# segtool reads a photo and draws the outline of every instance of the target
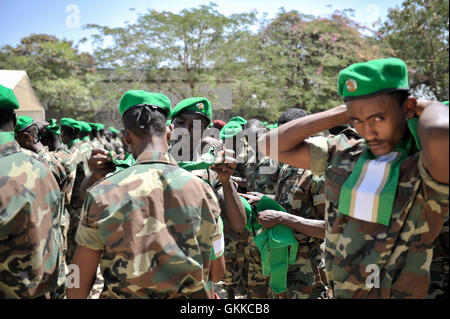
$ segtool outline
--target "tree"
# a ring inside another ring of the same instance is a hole
[[[398,57],[404,60],[408,66],[410,77],[410,86],[415,94],[421,96],[427,96],[442,101],[449,100],[449,2],[442,0],[405,0],[401,6],[389,10],[388,19],[380,29],[380,37],[389,43],[398,52]]]
[[[324,110],[338,105],[343,102],[337,93],[337,79],[339,71],[353,63],[392,55],[396,53],[370,37],[363,35],[360,26],[347,16],[345,12],[336,12],[328,18],[318,18],[293,11],[288,12],[282,11],[264,28],[260,32],[255,73],[249,80],[248,87],[254,89],[253,102],[264,110],[271,110],[266,112],[268,121],[275,122],[280,114],[288,108],[295,107],[302,108],[311,112]]]
[[[89,66],[95,63],[93,57],[86,53],[80,53],[71,41],[61,40],[52,35],[42,34],[33,34],[21,39],[20,43],[15,47],[7,45],[0,49],[0,69],[25,70],[30,78],[31,83],[44,107],[53,116],[61,117],[70,113],[74,116],[87,117],[97,105],[91,96],[89,88],[90,76],[95,70]]]
[[[95,54],[102,65],[115,67],[129,73],[131,68],[138,68],[146,70],[146,77],[135,80],[154,84],[161,89],[166,89],[179,99],[208,93],[206,87],[214,86],[217,81],[214,71],[214,59],[226,45],[224,40],[233,32],[244,29],[253,22],[253,14],[237,14],[227,17],[216,11],[217,4],[210,3],[209,5],[202,5],[197,8],[185,9],[178,14],[164,11],[160,12],[153,10],[139,15],[136,23],[122,28],[112,28],[96,25],[88,25],[87,28],[96,29],[101,33],[94,36],[98,45]],[[114,44],[109,48],[101,48],[102,40],[107,36],[112,37]]]

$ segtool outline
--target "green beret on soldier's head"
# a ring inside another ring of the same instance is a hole
[[[113,126],[109,127],[109,129],[112,133],[116,134],[120,134],[120,131],[119,131],[113,127],[111,127]]]
[[[441,103],[445,104],[443,105],[449,106],[449,101],[445,101]]]
[[[211,123],[212,119],[212,111],[211,104],[209,100],[203,97],[191,97],[181,101],[175,106],[173,110],[170,118],[172,119],[181,113],[189,112],[192,113],[199,114],[207,118]]]
[[[0,85],[0,109],[13,112],[14,110],[19,109],[19,103],[15,95],[13,90],[2,85]]]
[[[79,122],[71,118],[62,118],[61,121],[61,125],[63,126],[67,126],[77,130],[81,131],[81,126]]]
[[[242,127],[238,122],[230,121],[220,130],[220,136],[223,140],[232,138],[242,132]]]
[[[57,123],[57,120],[55,119],[50,119],[46,122],[50,123],[44,128],[48,131],[54,134],[55,135],[60,136],[61,132],[60,131],[60,127]]]
[[[97,131],[105,130],[104,129],[104,124],[102,123],[95,123],[96,125]]]
[[[17,123],[14,131],[17,133],[22,131],[26,129],[32,125],[35,124],[34,119],[28,116],[18,116],[17,119]]]
[[[122,97],[119,104],[119,113],[123,116],[125,112],[135,107],[146,106],[152,109],[157,110],[169,117],[171,113],[171,103],[169,98],[163,94],[144,91],[142,90],[128,90]]]
[[[236,122],[243,126],[244,125],[248,122],[248,121],[243,118],[239,116],[237,116],[232,118],[231,117],[230,122]]]
[[[96,123],[87,122],[89,123],[87,124],[91,127],[91,131],[97,131],[97,127]]]
[[[338,92],[346,101],[363,98],[368,98],[374,96],[402,90],[409,91],[408,74],[407,67],[404,61],[397,58],[387,58],[385,59],[371,60],[371,61],[353,64],[341,71],[338,77]]]
[[[91,132],[92,130],[92,129],[90,125],[89,124],[89,123],[82,121],[78,121],[79,125],[80,123],[81,132],[86,132],[84,133]]]

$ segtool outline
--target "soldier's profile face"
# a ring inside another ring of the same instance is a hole
[[[368,146],[375,156],[379,156],[387,154],[393,151],[404,135],[406,131],[406,115],[403,107],[399,105],[397,101],[388,94],[365,99],[358,99],[347,102],[347,114],[351,123],[361,136],[365,139]]]
[[[201,125],[200,126],[202,131],[206,129],[208,122],[205,117],[201,115],[193,113],[181,113],[175,117],[172,123],[174,125],[174,129],[181,128],[188,130],[191,136],[193,135],[194,125],[194,121],[200,121]]]

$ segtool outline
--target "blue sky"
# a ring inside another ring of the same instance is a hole
[[[144,13],[149,9],[153,10],[178,12],[185,8],[191,8],[212,2],[216,3],[220,12],[226,15],[234,13],[247,12],[255,9],[260,13],[267,12],[269,19],[275,16],[281,6],[288,10],[294,9],[305,14],[312,14],[318,16],[325,16],[336,10],[351,8],[355,10],[355,20],[363,24],[369,25],[377,19],[385,20],[389,8],[399,6],[404,0],[371,0],[348,1],[344,0],[270,0],[218,0],[214,1],[208,0],[185,1],[179,0],[165,0],[161,1],[143,0],[118,1],[112,0],[0,0],[1,4],[0,19],[0,46],[5,44],[16,45],[20,39],[33,33],[46,33],[55,35],[60,38],[72,39],[76,43],[83,37],[89,37],[93,31],[83,29],[83,25],[91,23],[113,27],[124,26],[126,21],[132,22],[136,21],[137,13]],[[82,51],[91,51],[91,46],[89,42],[79,46]],[[135,12],[128,10],[135,7]]]

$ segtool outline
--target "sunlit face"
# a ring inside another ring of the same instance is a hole
[[[193,153],[201,139],[204,131],[208,127],[209,121],[205,117],[199,114],[192,113],[188,113],[184,112],[177,115],[172,121],[174,132],[178,129],[186,129],[189,133],[189,141],[184,141],[189,143],[190,157],[191,161],[193,157]],[[181,142],[181,135],[179,138],[177,142]],[[194,129],[196,129],[199,128],[199,131],[194,132]]]
[[[404,135],[406,130],[406,111],[403,106],[399,106],[397,101],[388,94],[365,99],[352,100],[347,102],[347,114],[351,123],[361,136],[365,139],[368,146],[375,156],[379,156],[387,154],[393,151]]]

